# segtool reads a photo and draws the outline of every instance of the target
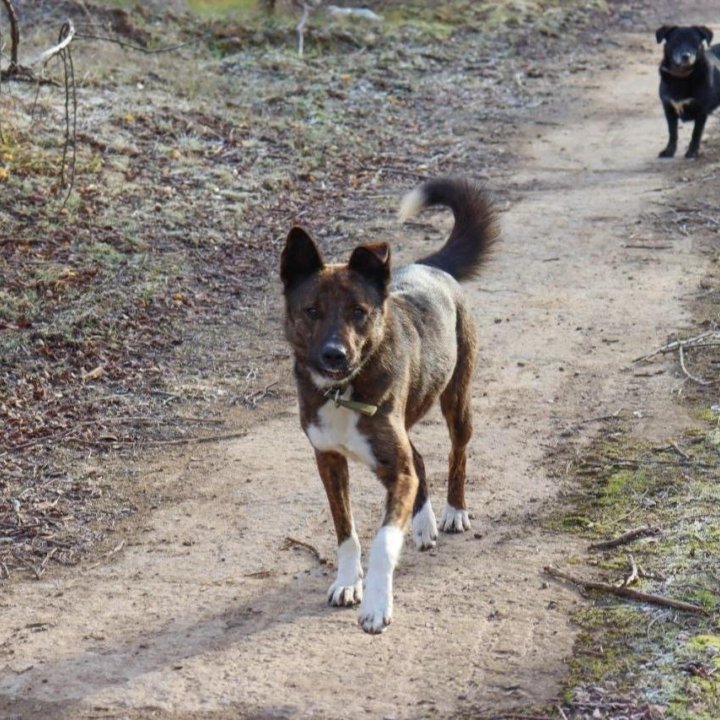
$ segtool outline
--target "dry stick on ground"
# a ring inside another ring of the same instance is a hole
[[[72,143],[72,160],[70,166],[70,179],[67,192],[62,206],[66,205],[74,186],[76,161],[77,97],[73,62],[70,47],[70,43],[75,33],[75,29],[71,21],[66,21],[61,28],[56,46],[43,53],[42,57],[45,64],[53,57],[57,55],[62,61],[64,72],[65,100],[65,139],[61,164],[61,187],[66,184],[65,170],[69,145]],[[70,110],[72,98],[72,115]]]
[[[706,386],[713,384],[711,381],[708,381],[693,375],[688,371],[685,364],[684,355],[683,344],[680,344],[678,349],[681,368],[686,376],[691,380],[699,384]]]
[[[589,550],[602,550],[611,549],[631,542],[637,539],[645,537],[661,535],[661,530],[655,527],[643,526],[628,531],[613,539],[596,543],[589,545]]]
[[[720,338],[720,333],[716,331],[708,331],[684,340],[679,340],[673,341],[663,346],[652,352],[634,359],[632,362],[636,363],[647,360],[659,354],[675,351],[678,347],[682,346],[686,348],[689,347],[703,346],[700,342],[706,338],[714,336]]]
[[[165,446],[190,444],[194,443],[199,444],[223,441],[247,437],[247,430],[227,434],[202,437],[179,438],[175,439],[142,441],[138,440],[125,440],[121,439],[105,441],[93,440],[86,440],[79,438],[67,438],[65,442],[71,442],[87,446],[102,447],[106,447],[113,444],[120,445],[142,445],[151,446],[160,445]]]
[[[172,52],[185,47],[197,44],[203,40],[207,39],[211,36],[208,34],[186,42],[154,49],[149,49],[136,44],[126,42],[116,38],[85,33],[77,33],[76,36],[79,39],[93,40],[115,44],[123,48],[132,50],[150,55]]]
[[[125,545],[125,539],[122,539],[116,546],[110,550],[103,554],[103,558],[107,559],[111,557],[120,551]],[[98,561],[84,568],[86,572],[90,570],[105,564],[103,561]]]
[[[550,566],[543,567],[545,573],[554,578],[567,581],[586,590],[593,590],[638,601],[704,615],[708,615],[708,611],[703,607],[690,603],[636,590],[632,588],[594,581],[587,581],[570,575]]]
[[[42,84],[58,84],[52,80],[37,77],[31,68],[20,64],[18,59],[19,55],[19,47],[20,37],[19,26],[16,12],[11,0],[0,0],[5,8],[9,19],[11,34],[11,41],[10,64],[6,70],[0,70],[0,80],[9,80],[25,82],[30,82]],[[42,54],[30,64],[36,64],[47,59],[58,51],[52,48],[47,52],[51,53],[45,58],[46,53]]]
[[[627,555],[631,568],[631,573],[616,586],[621,587],[627,587],[631,585],[638,580],[640,576],[637,564],[634,558],[633,554],[628,552]]]
[[[302,4],[302,16],[296,28],[296,32],[298,37],[298,54],[302,59],[304,52],[304,30],[309,16],[310,10],[308,3],[304,2]]]
[[[11,41],[10,64],[6,73],[12,73],[17,71],[18,65],[19,30],[16,12],[11,0],[2,0],[7,13],[10,25]]]
[[[283,546],[283,550],[293,546],[303,548],[308,550],[313,554],[320,564],[324,565],[328,563],[327,559],[321,556],[318,550],[312,545],[306,542],[290,537],[286,537]]]

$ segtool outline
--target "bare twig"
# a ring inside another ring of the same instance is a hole
[[[682,457],[687,461],[691,461],[692,457],[687,453],[680,448],[677,443],[673,441],[670,444],[673,449]]]
[[[659,250],[665,250],[672,249],[673,245],[659,245],[637,244],[626,244],[622,246],[627,249],[636,249]]]
[[[640,576],[637,564],[634,558],[633,554],[628,552],[627,554],[629,562],[630,562],[631,570],[630,574],[619,583],[618,587],[627,587],[631,585],[638,580]]]
[[[304,2],[302,4],[302,16],[296,28],[296,32],[298,37],[298,53],[299,57],[303,57],[304,51],[304,32],[305,26],[309,17],[310,9],[308,3]]]
[[[207,35],[179,44],[153,49],[149,49],[140,45],[126,42],[113,37],[103,36],[79,32],[75,35],[79,39],[93,40],[115,44],[121,47],[150,55],[167,53],[175,51],[184,47],[195,45],[208,37]]]
[[[2,0],[2,1],[7,13],[10,25],[11,43],[9,72],[14,68],[18,67],[19,28],[16,12],[11,0]]]
[[[610,540],[592,544],[589,547],[590,550],[602,550],[611,549],[632,542],[637,539],[645,537],[661,535],[661,529],[648,526],[643,526],[630,530],[615,538]]]
[[[4,70],[0,70],[0,80],[9,80],[25,82],[36,82],[42,84],[56,84],[55,81],[49,80],[42,78],[37,78],[31,68],[19,63],[19,47],[20,37],[19,26],[16,12],[11,0],[0,0],[3,4],[5,8],[10,22],[11,40],[10,62],[8,68]]]
[[[270,394],[273,387],[278,384],[279,381],[274,381],[263,388],[246,394],[240,398],[241,402],[253,408],[255,408],[259,402]]]
[[[77,151],[76,146],[77,112],[77,96],[73,62],[69,43],[75,31],[74,27],[70,21],[64,23],[60,31],[57,53],[63,61],[65,85],[65,140],[61,165],[61,186],[66,184],[65,170],[69,145],[72,144],[72,159],[70,165],[70,180],[62,207],[66,205],[74,186]],[[54,51],[48,58],[52,57],[55,53]],[[72,115],[70,109],[72,103]]]
[[[122,539],[116,546],[110,550],[103,554],[103,560],[99,561],[87,566],[85,569],[87,571],[95,568],[103,564],[105,559],[108,559],[119,552],[125,545],[125,539]]]
[[[340,7],[333,5],[329,5],[327,8],[327,12],[331,15],[336,16],[353,17],[357,17],[374,22],[382,22],[382,17],[371,10],[366,8]]]
[[[617,586],[602,582],[582,580],[550,566],[546,566],[543,571],[553,578],[567,581],[586,590],[593,590],[643,602],[684,611],[707,615],[708,611],[704,608],[694,604],[640,591],[624,586]]]
[[[325,565],[328,562],[326,558],[322,557],[318,550],[312,545],[308,543],[288,536],[283,543],[283,550],[293,546],[303,548],[311,552],[317,560],[319,564]]]
[[[663,346],[652,352],[634,359],[632,362],[635,363],[647,360],[659,354],[675,351],[679,346],[690,347],[698,346],[701,340],[713,336],[720,337],[720,333],[716,331],[708,331],[684,340],[679,340],[673,341]]]
[[[54,46],[46,50],[33,60],[29,61],[28,65],[45,64],[56,55],[61,54],[64,49],[68,47],[75,34],[75,28],[72,21],[68,20],[62,25],[58,39],[58,43]]]
[[[247,436],[247,431],[241,431],[222,435],[217,435],[202,437],[178,438],[174,439],[141,441],[137,440],[125,440],[117,439],[104,442],[97,440],[86,440],[78,438],[69,438],[65,441],[90,446],[107,446],[112,443],[124,445],[132,444],[153,446],[155,445],[166,446],[190,444],[200,444],[223,441],[240,438]]]
[[[678,348],[680,364],[683,371],[686,376],[691,380],[701,385],[707,386],[713,384],[712,382],[698,377],[691,374],[687,369],[685,363],[684,355],[683,344],[681,343]]]
[[[621,410],[620,408],[615,413],[608,415],[596,416],[581,420],[575,423],[569,425],[559,434],[563,437],[571,435],[584,425],[590,424],[596,422],[603,422],[607,420],[614,420],[619,419]]]

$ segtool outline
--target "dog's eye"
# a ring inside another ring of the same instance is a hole
[[[364,308],[360,306],[356,306],[353,310],[353,318],[356,320],[363,320],[367,316],[367,312]]]
[[[304,309],[304,311],[308,318],[312,320],[317,320],[320,314],[318,309],[313,306]]]

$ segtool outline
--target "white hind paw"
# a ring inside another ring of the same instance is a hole
[[[445,507],[440,524],[440,528],[443,532],[450,533],[459,533],[470,529],[470,523],[467,510],[456,508],[449,504]]]
[[[429,498],[417,513],[412,517],[412,534],[416,547],[421,550],[426,550],[435,547],[438,534],[436,519]]]

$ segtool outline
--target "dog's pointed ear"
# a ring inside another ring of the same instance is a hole
[[[286,294],[304,280],[318,272],[325,266],[317,246],[310,235],[301,227],[295,226],[289,232],[281,257],[281,264],[280,273]]]
[[[713,31],[705,26],[695,26],[695,29],[700,33],[703,38],[709,45],[712,41],[713,37]]]
[[[351,256],[348,265],[350,269],[370,280],[380,291],[384,298],[390,278],[390,247],[386,242],[361,245],[356,247]]]
[[[657,29],[656,34],[656,39],[658,44],[667,38],[667,36],[678,26],[668,25],[663,25]]]

